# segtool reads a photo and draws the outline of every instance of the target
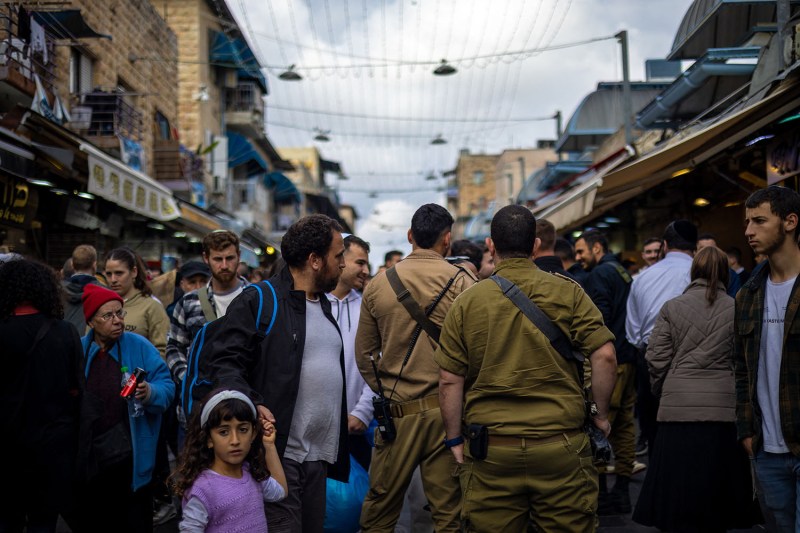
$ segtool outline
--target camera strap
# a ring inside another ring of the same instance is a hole
[[[563,332],[552,321],[530,298],[523,294],[516,284],[496,274],[490,277],[498,285],[505,296],[511,300],[534,325],[538,329],[545,335],[554,349],[564,358],[575,363],[578,368],[579,380],[583,388],[584,374],[583,367],[585,358],[581,353],[574,350],[572,344]]]

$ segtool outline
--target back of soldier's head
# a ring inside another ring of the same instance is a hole
[[[490,232],[497,254],[503,258],[527,258],[532,255],[536,236],[536,219],[529,209],[520,205],[508,205],[499,210],[492,219]]]
[[[426,204],[417,209],[413,216],[411,223],[411,234],[414,241],[418,247],[425,249],[429,249],[433,248],[442,236],[449,231],[452,227],[454,220],[448,211],[443,207],[437,204]]]

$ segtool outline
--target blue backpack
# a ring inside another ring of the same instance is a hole
[[[188,421],[191,416],[195,401],[200,402],[213,388],[213,383],[208,368],[208,363],[212,355],[213,342],[224,324],[225,316],[207,323],[199,330],[190,346],[187,357],[187,367],[181,388],[180,406]],[[258,283],[249,285],[245,290],[255,289],[260,294],[255,326],[259,341],[268,336],[274,325],[278,309],[278,302],[276,293],[270,281],[265,280]],[[272,312],[266,312],[265,298],[266,288],[270,291],[272,299]]]

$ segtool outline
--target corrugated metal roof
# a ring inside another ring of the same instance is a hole
[[[723,48],[740,46],[751,35],[757,26],[772,26],[776,25],[776,0],[695,0],[686,13],[676,34],[668,59],[695,59],[701,57],[709,48]],[[791,4],[800,4],[800,0],[791,0]]]
[[[578,106],[567,124],[563,134],[556,144],[556,151],[569,152],[583,152],[587,147],[598,146],[610,135],[617,131],[623,124],[623,91],[622,82],[600,82],[595,91],[588,94]],[[649,103],[666,88],[670,86],[668,82],[631,82],[632,113],[636,113]]]

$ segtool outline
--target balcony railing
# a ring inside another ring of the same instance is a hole
[[[123,93],[113,92],[93,91],[93,92],[75,95],[77,101],[73,107],[73,115],[77,114],[85,117],[78,126],[74,119],[72,124],[89,137],[116,137],[118,134],[137,141],[142,141],[143,119],[143,113],[127,102]]]
[[[35,75],[38,75],[44,90],[48,92],[48,98],[52,97],[52,88],[57,77],[55,73],[55,52],[54,43],[50,35],[45,33],[43,46],[34,46],[33,39],[29,36],[21,36],[19,30],[18,9],[13,3],[0,3],[0,79],[28,96],[34,97],[36,90]]]
[[[263,95],[259,87],[256,83],[244,82],[240,82],[235,89],[228,90],[226,94],[226,111],[231,112],[251,112],[258,113],[263,117],[264,109]]]

